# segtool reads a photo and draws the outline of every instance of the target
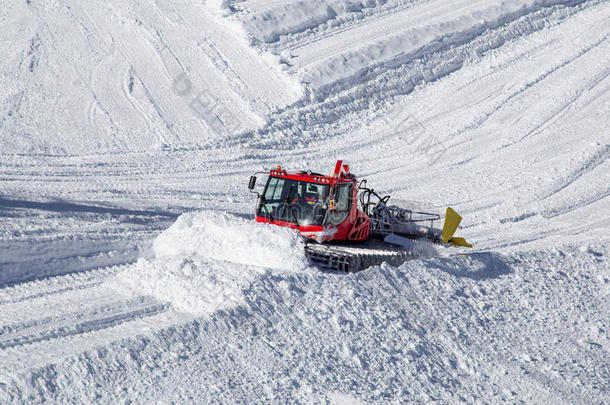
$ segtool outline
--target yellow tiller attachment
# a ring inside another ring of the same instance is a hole
[[[444,243],[450,243],[451,246],[456,246],[473,247],[464,238],[458,237],[453,237],[462,219],[462,217],[454,210],[449,206],[446,211],[445,220],[441,235],[441,238]]]

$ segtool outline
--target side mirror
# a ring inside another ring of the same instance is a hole
[[[255,186],[257,178],[255,177],[257,176],[251,176],[249,181],[248,188],[251,190],[253,190]]]

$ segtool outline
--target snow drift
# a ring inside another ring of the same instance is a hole
[[[171,303],[176,309],[195,314],[203,314],[238,306],[244,302],[242,292],[256,277],[267,269],[294,271],[306,267],[306,263],[302,243],[297,233],[288,229],[273,227],[222,212],[200,211],[185,214],[179,217],[175,223],[154,240],[149,251],[132,266],[128,267],[108,283],[122,292],[133,295],[151,295],[162,301]]]
[[[168,229],[156,238],[152,245],[152,253],[155,258],[182,257],[200,257],[240,264],[258,266],[279,269],[290,269],[302,267],[304,262],[303,248],[299,235],[290,229],[273,227],[257,223],[252,220],[225,213],[212,211],[204,211],[184,214]]]

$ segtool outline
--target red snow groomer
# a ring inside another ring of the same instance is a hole
[[[473,247],[464,240],[453,236],[462,219],[452,208],[447,208],[443,230],[434,229],[434,222],[440,220],[440,215],[387,205],[391,196],[381,196],[372,189],[366,187],[366,180],[358,181],[345,162],[338,160],[332,173],[328,176],[308,171],[288,172],[280,166],[267,172],[268,178],[262,193],[257,193],[256,221],[296,229],[307,239],[305,254],[313,264],[326,269],[345,271],[355,271],[384,262],[398,264],[417,255],[415,240],[426,240],[439,245]],[[257,179],[255,175],[250,177],[249,188],[253,193]]]

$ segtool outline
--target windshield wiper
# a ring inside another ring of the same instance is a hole
[[[280,215],[283,219],[285,212],[285,211],[288,206],[288,202],[295,186],[296,185],[292,184],[287,194],[283,204],[282,205],[282,212],[281,210]]]
[[[300,226],[296,215],[294,212],[294,207],[290,207],[290,205],[286,202],[284,202],[281,207],[281,210],[280,217],[283,218],[286,210],[287,209],[289,210],[297,226]]]
[[[294,207],[291,208],[289,207],[291,213],[294,219],[296,225],[299,226],[300,226],[297,218],[295,213],[294,212]]]

